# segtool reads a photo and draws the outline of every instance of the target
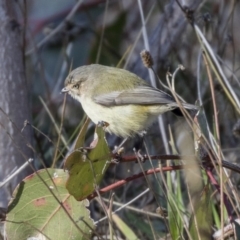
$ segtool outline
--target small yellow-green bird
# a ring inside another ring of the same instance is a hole
[[[85,112],[92,121],[96,124],[102,121],[109,123],[105,130],[110,133],[124,138],[133,136],[140,133],[151,125],[158,115],[178,108],[178,105],[172,97],[166,93],[149,85],[148,83],[136,75],[126,70],[118,68],[105,66],[96,64],[81,66],[70,72],[65,81],[65,86],[62,90],[62,92],[67,93],[80,102]],[[183,107],[187,109],[196,109],[196,106],[190,104],[182,103]]]

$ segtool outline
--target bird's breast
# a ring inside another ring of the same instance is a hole
[[[127,105],[107,107],[99,104],[95,103],[91,98],[82,96],[81,101],[82,106],[85,112],[92,121],[96,124],[103,121],[109,124],[109,125],[106,129],[108,132],[116,135],[122,137],[128,137],[136,134],[141,132],[141,131],[146,129],[154,120],[156,116],[149,113],[147,108],[139,105]]]

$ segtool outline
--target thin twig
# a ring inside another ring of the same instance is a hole
[[[217,143],[217,147],[218,161],[220,168],[219,170],[220,174],[220,202],[221,208],[220,206],[221,214],[221,228],[223,232],[224,224],[224,197],[223,193],[224,189],[223,174],[222,159],[221,152],[220,133],[219,129],[218,114],[217,110],[216,101],[214,87],[212,76],[210,70],[206,56],[203,54],[204,61],[205,63],[209,81],[211,92],[213,105],[214,113],[215,124]]]
[[[96,59],[96,61],[94,62],[99,63],[100,57],[101,52],[103,43],[103,39],[105,31],[105,27],[106,21],[108,10],[109,0],[107,0],[105,6],[103,21],[101,34],[100,38],[100,42],[98,48]]]
[[[61,137],[61,139],[66,148],[68,148],[67,143],[67,142],[62,134],[60,134],[60,129],[57,124],[53,116],[48,107],[44,101],[40,96],[39,98],[40,100],[49,116],[57,132]]]
[[[99,190],[99,194],[102,194],[110,191],[126,184],[127,183],[139,178],[143,177],[147,175],[151,175],[158,172],[162,171],[166,172],[167,171],[173,171],[183,169],[190,167],[192,166],[190,165],[184,166],[180,165],[178,166],[172,166],[159,168],[151,169],[145,171],[143,172],[145,173],[141,172],[125,179],[117,181],[117,182],[110,185],[106,187]],[[98,195],[95,191],[94,193],[93,193],[87,197],[90,200],[94,198]]]
[[[150,52],[149,42],[146,29],[146,21],[145,21],[142,7],[141,0],[138,0],[138,4],[141,18],[142,24],[142,32],[144,41],[145,49]],[[167,139],[167,135],[166,133],[164,124],[162,116],[158,116],[158,122],[164,146],[166,153],[169,154],[170,152]],[[152,69],[148,69],[148,72],[150,77],[151,85],[154,87],[156,87],[156,83],[155,79],[154,74],[151,70]]]
[[[29,158],[27,162],[26,162],[20,167],[15,171],[8,177],[2,182],[0,182],[0,188],[2,187],[7,183],[13,178],[17,175],[23,170],[32,162],[33,162],[33,160],[31,157],[30,160]]]
[[[65,24],[72,19],[72,18],[75,14],[79,8],[83,1],[84,0],[79,0],[72,9],[65,19],[53,30],[52,30],[50,34],[48,35],[36,45],[37,46],[30,49],[30,50],[26,52],[26,56],[27,56],[34,52],[33,51],[38,49],[44,45],[47,42],[63,28],[64,28]]]
[[[60,150],[58,150],[59,146],[61,137],[62,134],[61,134],[63,126],[64,117],[65,113],[66,99],[66,93],[64,96],[63,106],[63,110],[62,112],[60,125],[59,129],[58,138],[56,146],[53,160],[52,164],[52,168],[54,168],[57,160],[58,151]]]
[[[129,205],[136,201],[137,200],[148,192],[149,192],[149,188],[147,188],[147,189],[135,197],[130,201],[126,203],[121,205],[121,207],[117,209],[113,212],[111,213],[114,214],[115,214],[125,208]],[[97,224],[107,219],[108,217],[106,216],[102,218],[95,222],[93,223],[96,224]],[[114,201],[113,204],[116,204]],[[102,199],[105,200],[106,202],[106,199]]]

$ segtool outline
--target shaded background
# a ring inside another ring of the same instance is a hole
[[[63,86],[65,78],[70,70],[82,65],[96,63],[112,66],[119,65],[135,73],[149,82],[149,75],[147,70],[143,65],[140,58],[140,52],[145,48],[141,32],[142,25],[137,1],[110,1],[107,6],[105,1],[91,1],[83,2],[70,20],[66,22],[66,18],[75,5],[76,1],[58,1],[58,3],[33,1],[27,4],[28,10],[27,27],[27,60],[26,69],[31,91],[33,120],[34,125],[39,128],[54,141],[57,134],[39,98],[40,97],[45,101],[52,113],[56,122],[60,123],[63,95],[59,94]],[[145,18],[147,19],[146,27],[150,45],[150,51],[154,60],[154,67],[163,82],[166,82],[166,75],[167,71],[173,72],[180,63],[187,69],[178,74],[176,81],[177,92],[188,102],[194,104],[198,98],[197,91],[197,78],[200,78],[201,95],[211,130],[214,126],[210,90],[208,80],[202,59],[199,60],[200,48],[192,27],[187,21],[184,15],[175,1],[142,1]],[[208,40],[219,58],[226,75],[239,96],[238,65],[239,55],[238,51],[239,37],[239,31],[237,31],[239,16],[238,11],[239,5],[233,1],[205,1],[184,1],[192,9],[196,9],[195,16],[196,23],[203,29]],[[238,119],[237,113],[232,107],[222,90],[218,82],[215,82],[215,86],[221,133],[221,141],[223,149],[238,147],[238,140],[233,134],[232,130]],[[68,96],[64,124],[64,135],[68,140],[82,118],[82,111],[78,102]],[[53,148],[44,137],[36,135],[35,139],[40,147],[39,152],[46,163],[51,162]],[[155,150],[164,154],[164,148],[159,139],[158,125],[156,123],[152,133],[157,138],[152,140],[157,141]],[[168,112],[163,118],[167,128],[169,123],[174,125],[180,119]],[[51,35],[61,23],[62,28],[48,40],[44,41],[47,37]],[[42,47],[37,47],[39,42]]]
[[[12,52],[12,61],[23,68],[16,72],[25,71],[22,83],[15,89],[4,88],[6,81],[11,85],[10,77],[4,78],[4,76],[10,76],[11,68],[6,75],[2,74],[0,81],[2,89],[7,95],[22,91],[26,95],[23,102],[20,98],[10,99],[3,96],[1,108],[8,113],[4,102],[11,103],[16,107],[19,101],[23,104],[18,109],[24,115],[19,118],[16,110],[10,118],[18,125],[17,136],[27,119],[36,129],[29,125],[24,129],[23,134],[29,131],[24,142],[8,130],[9,119],[0,118],[1,124],[7,126],[1,128],[2,137],[1,142],[9,141],[1,149],[1,182],[12,171],[15,165],[20,166],[29,158],[34,157],[34,167],[39,168],[46,166],[51,166],[56,148],[58,133],[56,126],[60,126],[63,107],[63,99],[64,95],[60,94],[64,81],[70,70],[85,64],[98,63],[110,66],[119,66],[130,70],[149,82],[149,75],[140,58],[140,52],[145,48],[142,36],[142,24],[137,1],[86,1],[79,2],[71,0],[65,1],[31,0],[33,1],[9,1],[12,5],[7,7],[10,21],[14,18],[19,25],[15,38],[19,43],[18,47],[22,52],[22,56],[17,57]],[[199,97],[197,91],[197,80],[200,84],[201,96],[210,128],[214,133],[214,123],[212,103],[208,79],[202,59],[198,57],[201,52],[200,47],[193,29],[186,19],[183,13],[175,1],[166,1],[142,0],[142,4],[146,22],[146,26],[150,47],[150,51],[154,60],[154,67],[162,81],[166,83],[166,75],[167,71],[173,72],[180,63],[187,69],[178,74],[176,81],[176,90],[188,103],[194,103]],[[184,1],[189,8],[195,10],[195,20],[202,30],[213,48],[232,87],[239,97],[239,19],[239,3],[235,1]],[[239,117],[237,112],[230,103],[218,82],[215,80],[215,88],[221,138],[221,146],[227,160],[238,163],[239,141]],[[62,166],[63,160],[75,137],[84,117],[80,104],[73,99],[67,97],[60,148],[63,154],[57,154],[57,166]],[[187,133],[191,134],[190,129],[181,125],[183,120],[170,113],[166,113],[163,118],[164,126],[169,140],[169,125],[175,134],[175,141],[177,146],[183,134]],[[153,154],[166,154],[165,150],[157,122],[148,132],[147,141],[149,151]],[[115,179],[125,177],[139,170],[138,166],[132,165],[117,166],[117,170],[110,170],[104,181],[108,183]],[[121,202],[129,200],[146,184],[144,180],[139,181],[118,190],[117,194]],[[12,190],[21,179],[33,170],[29,169],[19,174],[17,178],[6,186],[1,201],[1,206],[5,207],[11,195]],[[14,158],[10,151],[3,151],[13,144],[13,140],[25,155],[18,160],[11,163],[10,159]],[[150,193],[148,198],[138,204],[139,208],[145,207],[152,210],[156,208],[153,197]],[[118,144],[119,140],[114,137],[108,136],[110,147]],[[129,142],[126,146],[126,153],[132,154],[133,143]],[[93,126],[89,130],[87,144],[92,140]],[[137,219],[130,214],[126,217],[137,222]],[[233,180],[239,188],[238,178],[234,176]],[[5,62],[6,56],[2,55],[0,62]],[[26,146],[26,142],[31,143],[31,151]],[[129,194],[128,188],[135,189]],[[160,201],[163,195],[159,190]],[[179,125],[182,131],[179,132]]]

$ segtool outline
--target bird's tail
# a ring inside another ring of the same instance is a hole
[[[182,104],[185,109],[194,110],[199,110],[199,107],[195,105],[186,103],[182,103]],[[180,106],[179,105],[179,107],[180,107]]]
[[[189,110],[194,114],[192,115],[196,115],[197,111],[198,113],[199,108],[198,106],[191,104],[185,103],[181,103],[183,108]],[[176,108],[172,110],[173,113],[179,116],[183,116],[182,109],[181,111],[181,106],[176,103],[174,103],[174,106],[176,106]]]

